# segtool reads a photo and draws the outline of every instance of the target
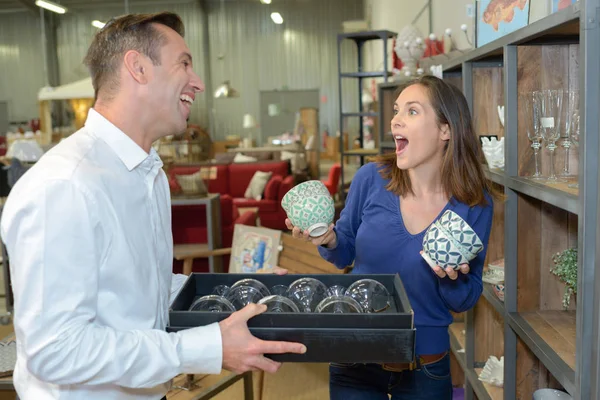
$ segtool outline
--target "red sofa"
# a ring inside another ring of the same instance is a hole
[[[173,240],[174,244],[208,243],[207,233],[206,212],[204,204],[196,206],[172,206],[172,224]],[[234,224],[240,224],[252,226],[256,226],[256,214],[252,211],[246,211],[242,215],[233,203],[231,196],[225,194],[220,196],[221,224],[221,248],[231,247],[232,243],[234,228]],[[208,272],[208,259],[204,258],[194,259],[194,263],[192,268],[193,272]],[[174,272],[179,273],[182,271],[182,261],[174,260],[173,268]],[[223,256],[223,268],[228,272],[229,260],[229,256]]]
[[[233,200],[233,204],[238,207],[257,207],[261,226],[273,229],[286,230],[285,221],[286,215],[281,206],[281,201],[286,192],[294,186],[294,178],[291,174],[289,161],[266,161],[260,162],[198,165],[192,166],[175,165],[170,168],[168,174],[172,192],[178,190],[178,186],[175,176],[195,173],[201,168],[214,168],[215,176],[207,180],[208,192],[213,193],[228,194]],[[256,171],[271,172],[273,173],[264,190],[263,199],[257,200],[244,198],[245,191]]]

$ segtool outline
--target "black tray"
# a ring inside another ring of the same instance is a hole
[[[398,274],[380,274],[374,275],[352,274],[320,274],[316,275],[290,274],[281,276],[265,274],[192,273],[186,281],[181,291],[172,304],[170,311],[170,323],[167,330],[171,332],[221,321],[229,316],[230,312],[215,312],[187,311],[192,303],[198,298],[211,292],[214,286],[224,284],[230,286],[240,279],[251,278],[261,281],[268,287],[280,284],[287,285],[302,277],[311,277],[319,280],[328,286],[338,284],[347,287],[355,281],[367,278],[376,280],[384,284],[392,296],[391,307],[380,313],[348,314],[318,313],[264,313],[255,317],[248,321],[248,326],[252,334],[261,339],[301,342],[307,346],[307,352],[301,355],[295,354],[269,355],[270,359],[286,362],[342,362],[346,363],[387,362],[408,362],[414,359],[415,334],[413,312]]]

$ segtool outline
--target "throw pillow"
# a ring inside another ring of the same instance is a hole
[[[251,180],[245,192],[244,197],[250,199],[261,200],[262,198],[265,187],[270,178],[271,178],[272,172],[268,172],[256,171]]]
[[[256,162],[257,160],[256,158],[244,155],[240,153],[237,153],[234,158],[233,161],[235,163],[252,162]]]
[[[283,161],[290,160],[292,172],[298,172],[303,170],[306,168],[307,164],[303,153],[298,152],[281,151],[281,160]]]
[[[200,170],[195,173],[183,175],[175,175],[177,182],[181,188],[184,195],[185,194],[203,195],[207,194],[207,189],[203,179],[202,178],[202,171]]]

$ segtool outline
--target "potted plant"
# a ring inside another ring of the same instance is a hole
[[[570,299],[572,295],[577,293],[577,249],[571,248],[555,254],[552,258],[555,265],[550,271],[566,284],[565,292],[563,296],[563,307],[567,310],[570,304]]]

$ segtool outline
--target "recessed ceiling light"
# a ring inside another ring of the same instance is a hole
[[[262,2],[260,3],[267,4],[271,4],[271,0],[259,0]]]
[[[95,27],[99,29],[101,29],[106,25],[105,23],[98,20],[93,20],[91,24]]]
[[[274,23],[278,24],[282,24],[283,23],[283,19],[280,13],[276,12],[272,12],[274,13],[271,13],[271,19],[272,19]]]
[[[66,13],[67,10],[68,9],[60,5],[49,1],[41,0],[36,0],[35,4],[40,7],[56,13],[62,14]]]

